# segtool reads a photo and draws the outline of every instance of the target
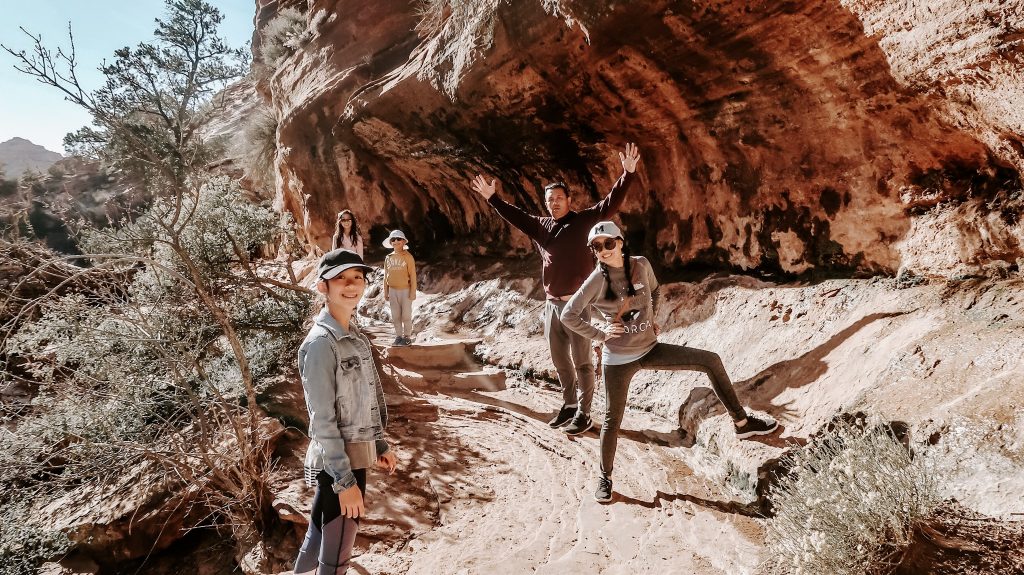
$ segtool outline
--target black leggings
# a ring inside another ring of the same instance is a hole
[[[615,453],[617,446],[617,436],[624,414],[630,381],[640,369],[654,370],[686,370],[703,372],[709,377],[714,391],[733,419],[738,422],[747,416],[738,399],[730,379],[719,356],[711,351],[658,342],[652,350],[638,360],[620,365],[603,365],[603,373],[606,401],[605,419],[601,431],[601,470],[608,474],[612,472]]]
[[[315,569],[317,575],[341,575],[347,572],[360,520],[343,517],[338,494],[334,493],[332,486],[334,479],[324,471],[320,471],[317,476],[317,486],[313,501],[308,529],[293,569],[296,574],[307,573]],[[365,498],[366,489],[366,469],[355,469],[353,473],[359,488]]]

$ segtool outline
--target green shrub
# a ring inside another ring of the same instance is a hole
[[[23,575],[35,573],[43,561],[59,558],[71,548],[71,543],[62,532],[47,530],[34,522],[28,504],[13,498],[7,498],[3,503],[0,513],[0,575]]]
[[[260,262],[253,259],[290,232],[268,206],[247,204],[236,182],[211,177],[206,167],[219,155],[219,146],[204,137],[204,126],[223,103],[212,96],[249,69],[246,50],[229,47],[216,31],[224,16],[204,0],[165,0],[166,17],[157,20],[154,41],[120,49],[100,69],[106,80],[93,92],[79,85],[75,60],[64,57],[69,51],[45,47],[40,36],[27,33],[33,46],[26,50],[1,47],[23,65],[18,69],[57,89],[92,115],[92,124],[65,138],[65,146],[77,154],[98,159],[155,200],[132,221],[104,229],[86,226],[80,246],[89,269],[57,264],[55,257],[31,267],[60,269],[67,277],[30,272],[42,290],[29,293],[22,281],[9,320],[0,327],[0,344],[9,358],[17,358],[18,369],[37,379],[39,394],[28,410],[5,422],[4,449],[0,449],[0,498],[19,489],[56,489],[115,472],[125,464],[119,453],[142,453],[201,490],[212,517],[233,529],[241,551],[251,548],[251,534],[260,532],[273,517],[266,497],[269,469],[268,430],[255,406],[258,379],[273,367],[265,355],[301,329],[294,317],[311,299],[307,289],[283,279],[291,271],[281,262]]]
[[[24,324],[6,339],[5,353],[21,358],[23,370],[39,384],[29,413],[19,415],[15,432],[0,429],[0,493],[31,493],[42,487],[55,491],[118,474],[146,454],[167,459],[181,475],[203,482],[214,509],[230,516],[227,523],[257,530],[264,514],[263,487],[270,465],[260,449],[232,447],[244,441],[253,445],[265,440],[255,428],[225,426],[225,422],[249,422],[245,409],[256,391],[247,388],[238,359],[212,309],[198,298],[192,272],[203,278],[202,289],[226,315],[241,345],[253,389],[277,373],[281,358],[293,355],[313,299],[308,291],[260,282],[254,274],[273,264],[255,264],[246,255],[291,232],[280,226],[289,224],[268,207],[244,203],[238,183],[219,176],[200,186],[197,194],[177,202],[162,197],[146,212],[123,228],[87,229],[82,244],[90,254],[116,254],[124,263],[97,258],[95,264],[121,267],[126,282],[87,292],[47,298],[39,302],[39,319]],[[246,481],[241,487],[219,484],[209,477],[209,460],[236,467],[231,477]],[[197,442],[187,444],[195,453],[167,453],[186,435]],[[244,435],[227,444],[217,438],[226,429],[241,429]],[[181,226],[170,231],[167,225],[176,213]]]
[[[12,180],[4,179],[2,173],[0,173],[0,197],[6,197],[13,196],[16,192],[18,188],[18,184],[16,180]]]

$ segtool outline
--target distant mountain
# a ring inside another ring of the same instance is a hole
[[[27,170],[34,170],[40,172],[44,172],[57,161],[63,158],[61,154],[48,150],[42,146],[34,144],[26,139],[16,137],[0,144],[0,166],[6,179],[17,179]]]

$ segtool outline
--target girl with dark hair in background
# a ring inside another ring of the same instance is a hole
[[[358,254],[361,258],[364,257],[363,244],[360,233],[359,227],[353,212],[351,210],[345,209],[337,214],[336,229],[332,243],[332,249],[337,249],[341,248],[350,250]]]
[[[700,371],[708,375],[714,391],[733,419],[737,436],[743,438],[771,433],[777,426],[776,422],[763,420],[747,414],[738,400],[730,379],[718,354],[705,350],[658,342],[657,338],[660,328],[655,322],[660,295],[660,288],[649,261],[641,256],[630,256],[625,247],[621,230],[609,220],[597,223],[589,232],[588,243],[598,262],[597,267],[567,303],[561,315],[561,320],[567,327],[589,339],[603,343],[602,372],[606,401],[605,417],[600,437],[601,449],[601,473],[594,498],[601,503],[612,499],[612,472],[618,432],[624,414],[630,381],[639,369]],[[584,317],[591,305],[604,316],[608,325],[602,330],[591,325]]]

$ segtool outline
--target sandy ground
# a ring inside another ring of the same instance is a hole
[[[761,532],[749,509],[732,510],[728,492],[694,475],[682,453],[686,448],[673,423],[644,412],[631,411],[626,418],[616,460],[615,500],[606,506],[593,501],[599,444],[596,430],[573,439],[545,424],[562,399],[558,390],[509,379],[505,390],[456,389],[427,382],[404,388],[395,408],[400,447],[405,475],[430,483],[435,522],[397,551],[369,550],[357,562],[370,573],[750,573],[758,563]],[[371,501],[402,490],[400,478],[392,491],[390,478],[382,480]],[[403,515],[402,506],[386,504],[374,508],[376,513]],[[417,513],[406,506],[403,513]]]
[[[539,302],[530,298],[531,281],[486,281],[456,289],[439,278],[416,300],[418,346],[392,351],[381,311],[369,310],[382,354],[392,421],[388,431],[401,455],[401,472],[392,477],[371,474],[370,509],[359,544],[355,573],[622,573],[739,574],[756,572],[763,553],[762,528],[754,503],[759,478],[786,446],[803,443],[836,413],[858,411],[907,424],[915,441],[929,441],[944,462],[946,494],[983,513],[1013,518],[1024,511],[1024,364],[1024,291],[1020,280],[963,282],[896,289],[890,280],[849,280],[782,286],[736,277],[665,285],[668,304],[661,314],[664,340],[718,350],[732,374],[742,402],[779,420],[784,429],[758,441],[737,441],[701,374],[647,372],[635,378],[616,458],[615,497],[607,506],[593,501],[598,461],[597,431],[572,439],[545,424],[562,399],[555,385],[542,381],[551,368],[539,330]],[[305,514],[309,493],[297,488],[293,509]],[[480,370],[480,360],[507,368],[457,377],[456,373]],[[604,402],[599,383],[594,412],[599,423]],[[483,340],[463,344],[468,335]]]

